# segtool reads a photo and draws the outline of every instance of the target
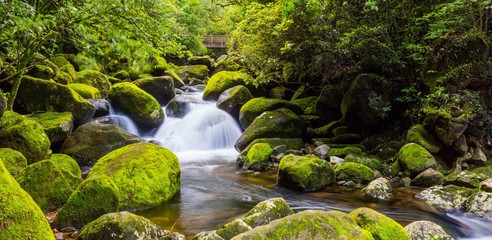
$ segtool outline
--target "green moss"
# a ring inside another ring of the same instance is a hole
[[[245,223],[254,228],[258,226],[264,225],[276,219],[280,219],[289,215],[293,214],[294,212],[287,202],[282,198],[272,198],[261,202],[256,205],[241,218]]]
[[[254,144],[261,143],[267,143],[272,149],[277,146],[284,145],[288,148],[286,149],[301,150],[304,146],[304,141],[300,138],[260,138],[256,139],[247,146],[241,153],[241,155],[246,156],[249,151],[249,150]]]
[[[206,55],[204,56],[192,56],[188,58],[188,61],[190,65],[204,65],[211,68],[214,67],[213,64],[213,62],[210,56]]]
[[[481,182],[487,179],[492,177],[492,166],[484,166],[477,168],[458,172],[454,172],[446,176],[445,183],[446,185],[450,184],[472,188],[478,188]]]
[[[71,157],[65,154],[52,154],[50,158],[50,160],[54,163],[62,170],[66,171],[72,175],[76,177],[81,178],[82,177],[80,168],[76,161]]]
[[[400,240],[410,239],[404,228],[394,220],[378,212],[368,208],[358,208],[347,215],[354,220],[360,227],[369,231],[375,239],[382,240],[387,240],[402,239]]]
[[[71,79],[69,83],[72,83],[73,79],[75,79],[77,74],[73,65],[69,63],[65,65],[60,68],[60,71],[66,73],[68,73],[70,75]]]
[[[415,143],[408,143],[401,148],[396,156],[397,161],[399,161],[400,165],[405,169],[409,171],[412,176],[416,175],[424,171],[429,168],[435,168],[437,165],[435,158],[423,147]]]
[[[308,155],[303,157],[292,155],[287,155],[281,159],[279,166],[277,183],[281,186],[294,190],[311,191],[317,191],[333,183],[334,179],[334,173],[333,169],[329,163],[313,155]]]
[[[419,124],[412,126],[408,131],[406,137],[406,142],[409,143],[411,142],[416,143],[422,146],[432,153],[436,153],[440,151],[442,147],[442,145],[437,138],[426,130],[423,125]]]
[[[87,70],[79,72],[78,72],[76,77],[73,82],[75,83],[79,83],[86,84],[93,87],[98,89],[100,93],[103,98],[107,97],[110,89],[111,88],[111,84],[108,79],[107,76],[102,73],[98,71],[92,70]]]
[[[107,213],[115,212],[118,211],[120,193],[117,187],[110,178],[104,175],[101,175],[84,180],[76,190],[71,195],[59,212],[53,224],[55,226],[59,228],[70,227],[81,228],[88,223]]]
[[[346,162],[341,165],[335,169],[336,180],[337,179],[338,180],[353,181],[357,183],[367,183],[371,181],[374,177],[374,172],[368,167],[364,165],[358,163],[350,162]]]
[[[167,70],[166,72],[166,76],[168,76],[172,78],[174,83],[174,86],[177,88],[184,86],[185,86],[185,84],[181,78],[181,77],[176,74],[173,70]]]
[[[445,111],[439,110],[440,109],[428,108],[423,108],[422,107],[421,112],[427,116],[440,117],[444,119],[450,119],[452,118],[451,114]]]
[[[253,98],[252,94],[250,92],[244,85],[239,85],[228,89],[222,93],[217,101],[217,107],[227,112],[232,115],[235,119],[239,119],[239,115],[240,109],[244,104]]]
[[[152,76],[163,76],[168,68],[169,68],[169,64],[167,62],[163,57],[157,56],[151,56],[145,63],[142,67],[142,73],[149,74]]]
[[[111,152],[98,160],[90,172],[88,178],[107,174],[119,189],[120,193],[120,209],[125,210],[141,210],[151,208],[159,205],[165,202],[175,195],[180,189],[181,180],[179,163],[177,157],[167,149],[150,143],[135,143],[118,149]]]
[[[245,223],[241,220],[237,219],[217,229],[216,234],[223,238],[224,239],[230,239],[235,236],[239,234],[247,231],[252,229],[249,225]]]
[[[272,155],[273,151],[269,144],[265,143],[259,143],[254,145],[253,145],[248,152],[246,156],[246,158],[243,164],[243,168],[248,169],[256,170],[260,170],[268,168],[269,160],[270,156]]]
[[[54,79],[55,81],[55,82],[66,85],[72,83],[73,79],[68,73],[64,72],[60,72],[58,76]]]
[[[27,159],[28,163],[32,163],[49,157],[50,152],[50,142],[48,137],[39,123],[36,121],[11,111],[5,111],[0,121],[0,147],[7,147],[21,152]]]
[[[113,74],[113,77],[123,81],[129,81],[130,79],[130,73],[129,75],[128,71],[124,70],[121,70],[117,71],[117,72]]]
[[[46,113],[34,114],[30,117],[37,119],[42,126],[45,132],[48,136],[50,140],[52,148],[54,147],[58,147],[62,144],[72,131],[74,126],[72,113],[68,112],[44,112]]]
[[[49,60],[53,63],[58,67],[60,68],[66,65],[66,64],[70,64],[70,63],[64,56],[60,55],[54,55],[49,58]]]
[[[49,80],[55,76],[55,73],[53,69],[48,66],[44,65],[35,65],[27,74],[33,77],[42,79],[47,80]]]
[[[148,78],[138,79],[133,82],[136,86],[153,96],[163,107],[175,96],[174,86],[174,82],[172,78],[168,76],[162,76],[160,77],[154,77]]]
[[[239,119],[241,126],[245,129],[253,122],[256,117],[260,116],[263,112],[277,110],[275,109],[284,108],[288,109],[299,115],[303,113],[302,108],[297,105],[285,100],[279,99],[271,99],[261,97],[263,98],[254,98],[250,100],[240,108]]]
[[[81,96],[86,99],[97,99],[102,97],[98,89],[89,85],[81,83],[72,83],[67,86],[76,92]]]
[[[12,176],[16,176],[19,172],[27,166],[27,160],[21,152],[14,150],[10,148],[0,148],[0,161],[3,161],[4,166],[5,166],[8,171]]]
[[[329,152],[328,151],[328,156],[344,157],[348,155],[349,154],[362,154],[363,152],[364,151],[360,148],[355,146],[346,146],[348,147],[340,148],[331,148]]]
[[[249,84],[252,78],[248,74],[241,72],[222,71],[213,75],[208,81],[203,93],[203,100],[217,100],[221,93],[230,88],[239,85],[244,85]]]
[[[373,156],[368,156],[361,154],[353,154],[351,153],[346,156],[344,160],[346,161],[344,162],[353,162],[365,165],[366,166],[373,170],[377,170],[381,172],[383,171],[383,167],[384,167],[380,160],[377,157]]]
[[[0,239],[54,239],[54,236],[48,222],[37,204],[33,200],[29,194],[21,188],[14,178],[10,175],[1,160],[0,163],[0,230]]]
[[[116,84],[112,87],[108,97],[116,111],[120,111],[126,114],[138,124],[150,127],[158,127],[164,120],[164,114],[158,101],[153,97],[132,83],[125,82]]]
[[[189,83],[192,79],[196,79],[205,80],[208,76],[208,74],[209,70],[207,66],[203,65],[192,65],[190,66],[181,66],[173,70],[185,83]]]
[[[309,97],[298,99],[291,101],[293,103],[299,106],[303,110],[305,114],[310,114],[314,112],[309,112],[310,110],[309,108],[313,106],[318,98],[314,96],[310,96],[312,97]]]

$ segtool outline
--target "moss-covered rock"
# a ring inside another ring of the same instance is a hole
[[[347,147],[339,148],[335,147],[330,149],[328,153],[328,156],[344,157],[350,154],[354,154],[354,156],[360,155],[363,153],[363,149],[357,146],[345,146]],[[359,162],[355,160],[355,156],[351,158],[355,161],[353,162]]]
[[[27,74],[28,75],[37,78],[41,79],[48,80],[52,79],[55,75],[55,73],[53,69],[48,66],[44,65],[36,65],[30,69]]]
[[[97,99],[102,97],[98,89],[89,85],[81,83],[70,83],[72,84],[68,84],[67,86],[76,92],[81,96],[86,99]]]
[[[222,55],[216,60],[215,67],[215,71],[216,73],[222,71],[238,71],[245,67],[244,66],[241,59],[237,56],[226,55]]]
[[[415,143],[408,143],[401,148],[396,156],[397,161],[399,162],[400,166],[409,171],[409,172],[413,177],[429,168],[437,168],[437,163],[435,159],[432,154],[423,147]]]
[[[42,240],[55,238],[50,227],[42,211],[29,194],[21,188],[17,182],[9,173],[1,161],[0,162],[0,210],[0,221],[1,225],[0,230],[0,239],[37,239]]]
[[[73,116],[71,112],[46,112],[44,113],[34,114],[30,117],[37,119],[42,126],[49,139],[51,143],[51,149],[58,149],[61,145],[66,139],[72,131],[74,127]]]
[[[365,156],[367,155],[350,153],[344,158],[345,162],[353,162],[362,164],[368,167],[373,170],[377,170],[381,172],[383,171],[384,167],[380,160],[375,156]]]
[[[303,109],[303,113],[306,114],[315,114],[315,105],[317,98],[314,96],[309,96],[311,97],[307,97],[294,100],[291,101],[292,103],[297,105]]]
[[[180,189],[181,178],[180,177],[180,167],[177,157],[169,150],[151,143],[135,143],[113,151],[98,160],[90,172],[88,178],[101,175],[108,175],[119,189],[120,193],[120,210],[142,210],[151,208],[159,205],[165,202],[174,196]]]
[[[65,154],[53,154],[50,156],[50,160],[57,165],[60,169],[65,171],[74,176],[77,178],[81,178],[82,177],[81,172],[81,170],[77,162],[71,157]]]
[[[120,80],[119,82],[125,81],[129,81],[131,80],[130,77],[130,73],[129,75],[128,71],[124,70],[120,70],[118,71],[112,75],[115,79],[116,78]]]
[[[378,200],[384,200],[386,201],[391,199],[392,195],[391,196],[392,189],[391,184],[389,180],[381,177],[374,180],[369,183],[367,187],[363,188],[362,191],[363,195],[368,198]]]
[[[442,147],[442,145],[436,137],[427,131],[423,125],[419,124],[412,126],[408,131],[406,137],[406,142],[409,143],[415,143],[420,145],[425,148],[431,153],[436,153],[440,151]]]
[[[346,162],[339,166],[335,169],[336,180],[352,181],[356,183],[369,183],[374,177],[374,172],[368,167],[364,165],[358,163],[350,162]]]
[[[116,212],[118,211],[119,201],[119,190],[109,177],[102,175],[84,180],[74,192],[70,196],[65,204],[58,213],[55,220],[52,225],[60,229],[67,227],[81,228],[88,223],[107,213]]]
[[[268,91],[268,98],[279,99],[286,99],[284,100],[290,99],[291,96],[292,98],[292,94],[288,95],[289,93],[289,89],[283,86],[276,86],[274,87]]]
[[[484,192],[477,192],[469,197],[464,206],[464,210],[481,218],[483,218],[489,221],[492,221],[492,193]]]
[[[445,232],[443,228],[437,224],[433,222],[427,221],[416,221],[409,224],[404,228],[408,235],[411,240],[454,240],[451,236]]]
[[[76,83],[80,83],[89,85],[98,89],[102,97],[104,98],[108,96],[111,86],[111,84],[108,79],[107,76],[102,73],[98,71],[92,70],[86,70],[84,71],[78,72],[76,77],[73,82]]]
[[[175,73],[182,79],[185,84],[189,84],[193,79],[204,80],[208,77],[209,68],[205,65],[192,65],[190,66],[181,66],[175,69],[174,70]]]
[[[340,107],[343,97],[344,92],[345,92],[343,87],[339,86],[329,85],[325,85],[322,89],[321,93],[316,101],[315,110],[316,115],[320,117],[322,123],[327,123],[338,120],[342,117]]]
[[[75,78],[76,78],[77,74],[73,65],[69,63],[70,64],[63,65],[65,66],[60,67],[60,73],[64,72],[70,75],[71,79],[69,83],[72,83]]]
[[[412,185],[416,186],[425,187],[429,187],[442,184],[445,178],[443,174],[431,168],[430,168],[426,170],[417,175],[412,181]]]
[[[242,72],[226,71],[220,71],[222,72],[215,73],[208,81],[205,89],[203,93],[203,100],[217,100],[222,92],[232,87],[240,85],[245,85],[249,83],[253,79],[247,74]]]
[[[194,240],[224,240],[224,238],[223,238],[216,233],[216,231],[205,231],[197,234],[191,239]]]
[[[241,151],[249,145],[255,139],[268,137],[271,138],[299,138],[303,134],[304,126],[304,121],[293,112],[285,108],[281,108],[273,111],[268,111],[255,119],[244,131],[240,137],[236,142],[235,146],[237,150]]]
[[[31,195],[34,200],[44,212],[52,211],[62,206],[75,189],[82,181],[81,177],[74,176],[62,168],[57,164],[50,160],[44,160],[32,164],[28,166],[16,176],[16,179],[22,188]]]
[[[263,113],[267,111],[271,111],[282,108],[288,109],[298,115],[302,114],[303,110],[299,106],[288,101],[279,99],[257,98],[253,98],[247,102],[241,107],[239,115],[239,120],[241,125],[244,130],[254,121],[256,117],[260,116]]]
[[[301,150],[304,146],[304,141],[300,138],[258,138],[260,139],[256,139],[247,146],[240,154],[246,156],[249,150],[254,144],[261,143],[267,143],[272,149],[278,146],[284,145],[287,150],[289,149],[294,150]]]
[[[372,209],[363,207],[355,210],[348,214],[349,217],[355,220],[356,223],[362,228],[370,232],[374,238],[374,239],[387,240],[401,239],[402,240],[409,239],[408,235],[404,228],[398,223],[392,219]]]
[[[295,190],[308,191],[317,191],[333,183],[334,179],[334,171],[329,162],[320,159],[313,155],[302,156],[288,155],[281,159],[279,166],[277,183],[280,186]]]
[[[115,84],[111,89],[108,97],[112,105],[116,111],[120,111],[128,116],[138,124],[148,127],[157,127],[163,123],[164,119],[164,114],[158,101],[148,93],[131,83],[121,83]]]
[[[165,230],[143,217],[127,212],[117,212],[115,213],[108,213],[87,224],[81,231],[78,239],[82,240],[117,239],[133,240],[144,239],[159,239],[169,234],[169,231]]]
[[[49,57],[49,60],[53,63],[58,67],[60,68],[65,65],[68,64],[70,64],[70,60],[69,62],[63,55],[54,55]]]
[[[175,88],[179,88],[185,86],[185,84],[181,77],[176,74],[173,70],[167,70],[166,72],[166,76],[172,77],[174,85]]]
[[[223,110],[227,112],[232,115],[235,119],[239,119],[239,114],[241,107],[253,98],[249,90],[243,85],[239,85],[228,89],[223,92],[219,97],[216,104],[218,108]]]
[[[155,56],[150,56],[146,62],[144,64],[141,69],[143,74],[149,74],[152,76],[163,76],[169,68],[169,64],[167,62],[163,57],[154,55]]]
[[[158,101],[161,106],[165,106],[175,95],[174,88],[174,82],[172,78],[168,76],[160,76],[162,77],[157,77],[138,79],[133,82],[136,86],[143,90],[154,97]]]
[[[58,76],[54,79],[53,80],[58,83],[65,85],[72,83],[73,79],[71,75],[68,73],[64,72],[60,72]]]
[[[448,185],[446,186],[434,186],[426,189],[416,195],[416,199],[417,198],[423,201],[428,204],[445,210],[450,211],[458,209],[462,209],[463,203],[473,194],[477,192],[477,190],[464,187],[460,187],[453,185]]]
[[[14,112],[10,111],[5,111],[4,115],[0,119],[0,147],[10,148],[21,152],[26,158],[29,164],[49,157],[50,152],[50,141],[48,137],[41,126],[37,121]]]
[[[10,174],[10,175],[15,176],[23,169],[27,166],[27,160],[21,152],[14,150],[10,148],[0,148],[0,159],[3,163],[3,164]]]
[[[85,100],[77,93],[65,85],[39,79],[28,77],[23,77],[16,100],[22,108],[29,112],[46,112],[48,111],[63,112],[67,111],[72,113],[74,118],[74,122],[77,126],[88,121],[94,116],[95,108],[92,104]]]
[[[215,64],[211,57],[207,55],[203,56],[192,56],[188,58],[188,63],[191,65],[204,65],[211,69],[215,67]]]
[[[454,172],[446,176],[444,183],[446,185],[450,184],[460,186],[472,188],[478,188],[481,182],[491,177],[492,177],[492,166],[484,166],[478,168],[456,172]]]
[[[214,232],[219,236],[224,239],[230,239],[235,236],[241,233],[248,231],[252,229],[250,226],[240,219],[237,219],[221,227]]]
[[[282,198],[273,198],[261,202],[256,205],[241,218],[242,221],[248,225],[253,228],[270,223],[271,221],[285,217],[294,213],[294,212],[287,202]]]
[[[254,145],[253,145],[248,152],[244,161],[243,166],[244,169],[259,170],[263,170],[268,168],[269,161],[271,154],[272,156],[273,151],[269,144],[265,143],[258,143]]]
[[[100,158],[112,151],[127,145],[138,142],[140,141],[139,137],[135,135],[127,133],[124,129],[116,125],[91,122],[81,126],[68,137],[61,148],[61,152],[74,158],[78,162],[80,166],[91,166]]]
[[[307,210],[273,221],[266,225],[258,227],[236,236],[232,239],[236,240],[259,239],[293,239],[359,239],[361,240],[366,239],[370,240],[374,239],[368,231],[361,228],[350,218],[343,213],[338,211],[333,211]]]

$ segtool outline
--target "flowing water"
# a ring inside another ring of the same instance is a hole
[[[185,234],[189,238],[200,232],[215,229],[247,212],[259,202],[274,197],[282,197],[297,211],[309,209],[334,210],[349,212],[359,207],[369,207],[381,212],[405,225],[413,221],[426,220],[435,222],[442,226],[455,238],[470,239],[492,239],[492,224],[476,218],[459,213],[450,214],[441,212],[414,198],[421,189],[413,188],[400,188],[394,189],[395,200],[390,202],[372,203],[368,202],[362,197],[361,190],[336,186],[329,186],[322,191],[311,193],[295,192],[275,186],[276,176],[274,172],[266,172],[262,173],[247,171],[238,168],[235,163],[238,153],[233,146],[241,131],[239,125],[231,116],[215,107],[215,103],[201,101],[201,95],[192,93],[190,97],[198,99],[188,106],[189,112],[182,118],[166,117],[165,122],[156,133],[150,136],[141,136],[147,140],[157,140],[178,155],[181,167],[181,191],[167,203],[153,209],[138,214],[146,217],[162,227]],[[139,133],[127,119],[123,119],[123,127],[134,133]]]

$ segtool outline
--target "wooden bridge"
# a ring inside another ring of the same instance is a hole
[[[227,48],[226,43],[229,40],[230,36],[226,35],[205,35],[207,36],[203,36],[203,38],[202,42],[207,48],[214,49],[223,49]]]

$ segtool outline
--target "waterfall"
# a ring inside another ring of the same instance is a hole
[[[97,122],[114,124],[119,126],[125,130],[127,132],[132,134],[139,135],[139,131],[135,123],[127,116],[123,114],[119,113],[117,113],[114,109],[110,103],[109,112],[110,112],[109,116],[100,118],[96,120]]]

